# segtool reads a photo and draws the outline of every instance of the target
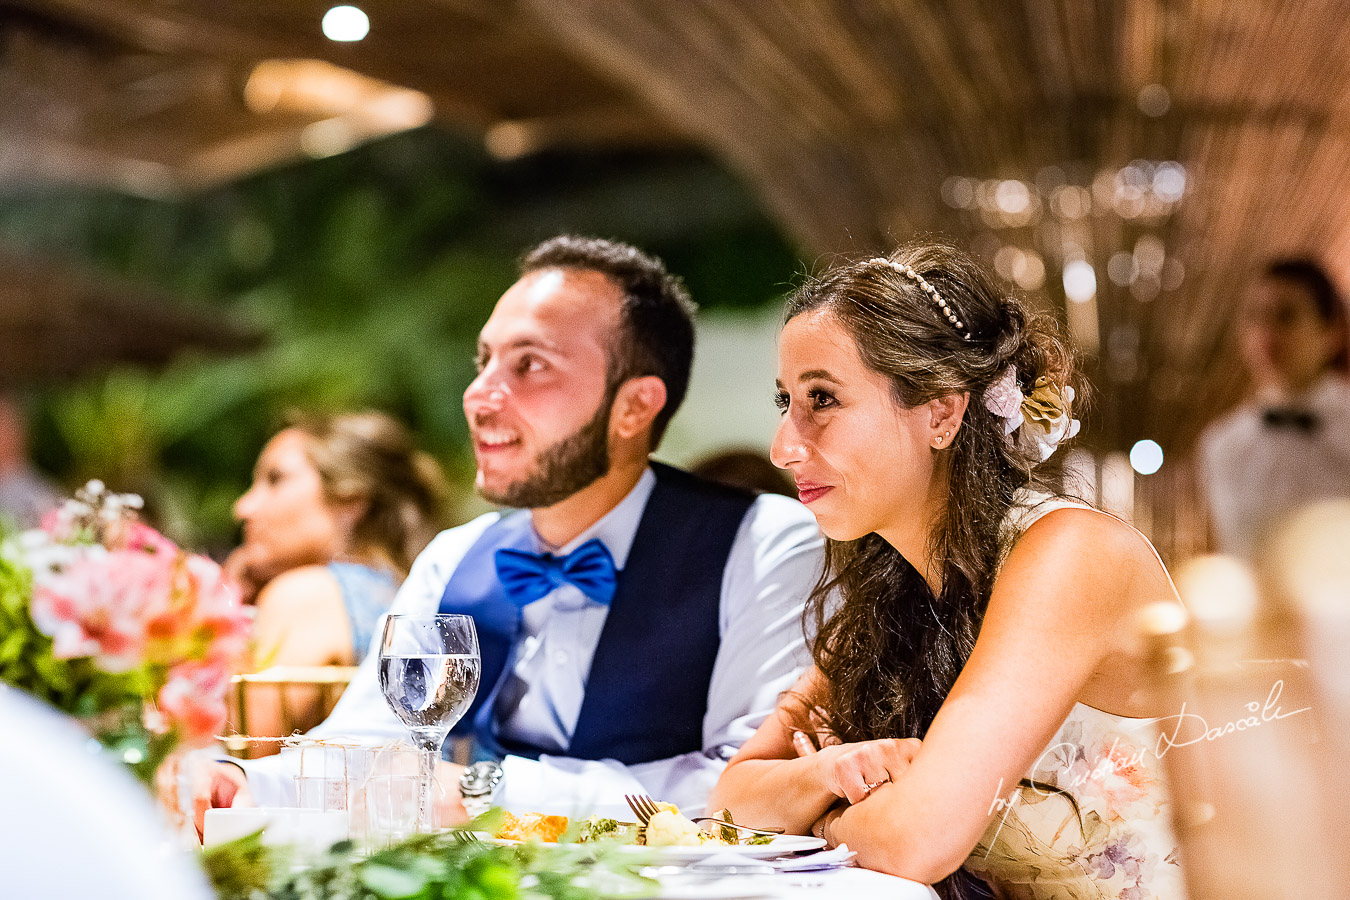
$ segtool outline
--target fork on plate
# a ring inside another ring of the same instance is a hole
[[[650,796],[642,794],[625,795],[625,799],[637,818],[640,824],[645,827],[649,822],[652,816],[661,811],[660,807]]]
[[[636,795],[625,795],[625,799],[639,820],[640,824],[645,827],[653,815],[660,811],[660,807],[650,796],[643,794]],[[704,816],[691,819],[695,824],[707,821],[715,823],[720,826],[728,826],[746,833],[769,836],[784,834],[783,828],[760,828],[737,824],[715,817]]]
[[[762,828],[743,825],[712,816],[703,816],[690,819],[695,823],[710,822],[723,827],[730,827],[746,833],[764,836],[773,836],[785,834],[785,830],[780,827]]]

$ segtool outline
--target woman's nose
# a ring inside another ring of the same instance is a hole
[[[233,505],[233,515],[236,520],[242,521],[248,518],[256,504],[255,489],[251,488],[238,498]]]
[[[790,412],[781,419],[770,448],[770,458],[773,464],[781,468],[786,468],[804,459],[806,452],[805,447]]]

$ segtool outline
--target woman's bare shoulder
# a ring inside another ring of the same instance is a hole
[[[341,603],[341,592],[336,577],[323,565],[306,565],[289,570],[277,576],[267,583],[259,594],[257,602],[259,618],[268,615],[312,613]]]
[[[1161,563],[1152,545],[1142,533],[1118,516],[1084,505],[1072,504],[1056,508],[1041,516],[1026,529],[1009,554],[1009,560],[1033,554],[1051,557],[1065,563],[1081,562],[1090,566],[1102,562],[1151,562],[1161,569]]]
[[[1091,508],[1077,505],[1058,508],[1047,513],[1030,525],[1012,548],[995,584],[995,595],[1017,593],[1020,604],[1042,602],[1062,607],[1061,615],[1113,620],[1149,602],[1176,600],[1175,590],[1163,564],[1148,539],[1131,525],[1116,516]]]
[[[324,566],[312,565],[289,570],[270,581],[259,595],[254,630],[255,666],[283,665],[322,665],[334,663],[350,663],[354,656],[348,619],[337,580]]]

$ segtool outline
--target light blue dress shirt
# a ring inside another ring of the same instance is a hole
[[[689,810],[701,810],[725,763],[774,709],[780,693],[790,688],[810,661],[803,634],[802,606],[819,576],[824,545],[813,517],[799,502],[777,495],[758,496],[740,525],[724,570],[719,615],[720,644],[709,688],[701,751],[632,766],[612,760],[575,760],[563,756],[575,727],[590,665],[608,610],[566,584],[524,609],[524,633],[511,664],[511,679],[499,696],[496,711],[502,735],[558,750],[537,760],[511,756],[502,762],[506,775],[494,800],[507,808],[573,814],[593,809],[606,812],[622,806],[622,794],[641,791]],[[417,559],[390,612],[428,615],[437,611],[444,587],[466,552],[500,514],[490,513],[439,535]],[[330,717],[309,734],[315,737],[385,741],[406,736],[406,730],[389,709],[379,688],[375,667],[378,652],[373,648]],[[603,541],[621,570],[656,480],[650,469],[616,507],[563,548],[538,547],[565,554],[593,537]],[[258,804],[283,805],[290,784],[280,756],[244,762]]]

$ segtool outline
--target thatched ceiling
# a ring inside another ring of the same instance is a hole
[[[50,261],[0,252],[0,387],[85,374],[108,367],[116,361],[151,366],[163,365],[187,347],[216,353],[256,349],[263,342],[261,333],[223,320],[218,311],[191,307],[116,280],[77,271]]]
[[[250,109],[244,99],[252,67],[263,59],[318,58],[371,78],[366,97],[409,87],[426,94],[439,120],[476,131],[500,155],[526,153],[543,146],[686,141],[706,148],[747,179],[806,254],[876,249],[919,232],[943,231],[1001,258],[1005,269],[1051,303],[1065,304],[1059,269],[1079,254],[1096,268],[1096,303],[1069,307],[1076,334],[1097,357],[1100,443],[1118,447],[1144,435],[1181,448],[1237,388],[1226,335],[1245,275],[1271,253],[1306,252],[1319,255],[1350,286],[1350,19],[1336,0],[1119,0],[439,0],[370,2],[371,34],[356,45],[329,43],[317,28],[328,3],[289,0],[11,0],[2,6],[5,51],[0,63],[0,179],[50,175],[93,178],[147,191],[204,185],[302,152],[312,124],[342,118],[351,141],[397,126],[389,117],[298,103]],[[1185,196],[1162,203],[1150,187],[1176,188],[1153,166],[1127,168],[1133,160],[1180,162],[1185,171]],[[1005,216],[989,205],[999,180],[1009,182]]]

